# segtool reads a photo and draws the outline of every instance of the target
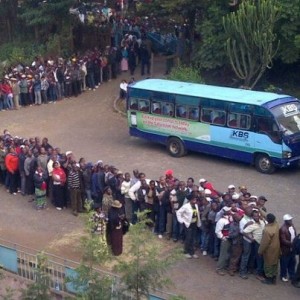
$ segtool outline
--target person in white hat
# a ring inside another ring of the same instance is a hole
[[[285,214],[283,217],[284,224],[281,227],[279,232],[280,234],[280,246],[281,250],[280,265],[280,277],[283,282],[288,282],[288,279],[293,280],[295,276],[296,261],[296,257],[292,250],[293,241],[296,236],[296,232],[295,228],[293,224],[293,217],[289,214]]]

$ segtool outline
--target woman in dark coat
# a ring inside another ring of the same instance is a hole
[[[124,213],[122,209],[122,205],[118,200],[114,200],[108,212],[108,231],[110,244],[113,255],[117,256],[122,254],[123,246],[123,237],[122,222],[125,218]]]

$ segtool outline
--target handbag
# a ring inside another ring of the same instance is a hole
[[[130,224],[129,222],[126,218],[122,220],[122,230],[124,236],[129,230]]]

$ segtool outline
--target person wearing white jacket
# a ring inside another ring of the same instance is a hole
[[[182,206],[176,213],[177,218],[179,223],[184,224],[185,234],[184,253],[187,258],[198,258],[198,254],[196,256],[194,247],[197,234],[197,228],[201,227],[200,215],[197,203],[198,197],[195,195],[191,195],[190,201]]]

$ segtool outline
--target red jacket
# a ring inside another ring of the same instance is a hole
[[[5,158],[5,163],[7,170],[11,173],[13,173],[17,171],[19,166],[19,159],[17,155],[13,153],[8,153]]]

